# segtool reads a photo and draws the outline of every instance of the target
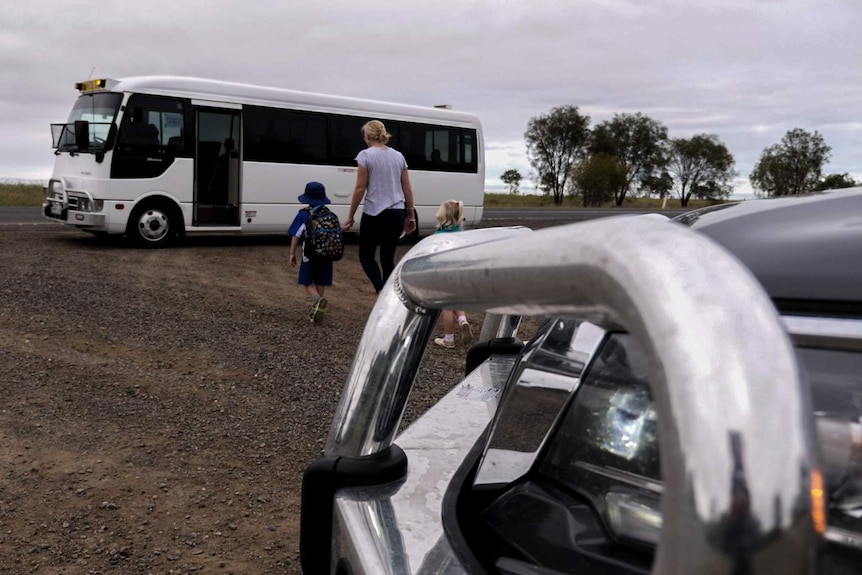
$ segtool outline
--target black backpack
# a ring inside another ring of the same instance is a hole
[[[338,217],[323,205],[305,209],[309,210],[309,216],[304,237],[304,256],[310,260],[336,261],[342,259],[344,247],[341,226]]]

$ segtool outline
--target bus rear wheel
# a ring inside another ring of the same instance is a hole
[[[179,223],[172,210],[161,203],[141,206],[135,209],[129,222],[128,233],[134,243],[141,247],[154,248],[163,247],[169,244],[177,233],[176,229]]]

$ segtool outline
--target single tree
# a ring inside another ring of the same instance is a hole
[[[818,191],[833,189],[838,189],[854,187],[862,185],[862,182],[856,182],[847,172],[842,174],[830,174],[823,177],[817,184],[814,189]]]
[[[750,176],[751,185],[759,195],[776,196],[800,194],[815,189],[820,180],[823,167],[831,155],[831,149],[818,132],[810,133],[804,130],[797,128],[787,132],[779,144],[770,146],[765,149]]]
[[[589,138],[589,117],[580,114],[577,107],[569,105],[553,108],[547,115],[531,118],[524,136],[526,141],[528,157],[538,176],[539,187],[547,192],[553,193],[555,205],[563,202],[564,193],[571,169],[575,162],[584,157]]]
[[[522,176],[517,169],[507,169],[500,177],[502,182],[507,185],[507,188],[510,194],[517,195],[519,192],[519,186],[522,179]]]
[[[749,177],[753,189],[757,197],[766,197],[774,195],[784,195],[778,190],[786,190],[790,188],[790,170],[782,158],[776,146],[771,146],[765,149]]]
[[[612,120],[603,122],[593,129],[590,151],[593,155],[602,153],[616,156],[627,171],[627,181],[615,191],[615,204],[621,206],[625,198],[634,186],[635,190],[644,187],[645,182],[663,169],[665,162],[664,146],[667,139],[667,128],[660,122],[640,113],[634,114],[616,114]]]
[[[655,194],[662,200],[662,208],[666,207],[666,202],[670,194],[673,189],[674,181],[670,173],[666,170],[663,170],[659,173],[648,177],[644,179],[642,185],[644,190],[648,196]]]
[[[700,199],[720,199],[729,197],[733,192],[732,181],[737,174],[734,168],[735,160],[724,144],[720,142],[716,135],[708,134],[698,134],[689,139],[683,138],[672,139],[668,148],[668,159],[667,170],[673,177],[682,206],[686,207],[693,194]]]
[[[627,175],[626,170],[617,157],[609,154],[596,154],[579,162],[575,167],[572,175],[573,191],[581,195],[584,207],[600,206],[614,200],[614,192],[625,183]]]

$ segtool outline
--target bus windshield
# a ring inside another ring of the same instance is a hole
[[[81,95],[75,103],[66,124],[51,124],[53,145],[58,151],[81,152],[103,152],[112,145],[114,122],[122,100],[122,94],[105,92]]]

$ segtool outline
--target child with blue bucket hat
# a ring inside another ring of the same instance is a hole
[[[328,303],[325,294],[326,288],[332,285],[333,279],[333,262],[329,260],[311,260],[307,258],[302,248],[298,276],[298,284],[304,286],[312,300],[308,315],[311,323],[318,323],[323,320]],[[304,193],[298,196],[298,201],[307,205],[298,211],[287,233],[292,236],[290,250],[290,262],[293,267],[297,267],[297,249],[304,240],[305,233],[312,211],[331,203],[327,196],[324,185],[318,182],[312,181],[306,185]]]

